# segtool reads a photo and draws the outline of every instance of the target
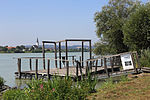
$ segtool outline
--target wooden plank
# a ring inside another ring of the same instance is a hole
[[[43,67],[45,70],[45,46],[43,41],[42,51],[43,55]]]

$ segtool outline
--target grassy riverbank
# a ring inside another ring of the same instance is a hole
[[[150,74],[144,74],[146,73],[142,74],[141,74],[137,76],[139,78],[131,79],[128,81],[123,81],[119,83],[115,84],[110,84],[104,87],[99,89],[97,93],[90,94],[92,95],[87,98],[90,100],[148,100],[150,97]],[[131,76],[129,75],[128,77],[130,78]]]

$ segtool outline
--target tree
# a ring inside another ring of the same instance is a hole
[[[146,48],[150,47],[150,5],[148,2],[147,4],[143,5],[145,4],[142,5],[132,14],[131,15],[127,22],[125,23],[123,28],[124,32],[124,42],[130,49],[131,50],[136,50],[138,51],[142,49],[148,49]]]
[[[96,26],[97,30],[96,31],[97,35],[100,39],[101,43],[98,43],[100,44],[96,46],[96,49],[100,47],[99,46],[103,45],[104,49],[102,47],[101,50],[102,53],[105,49],[105,52],[110,53],[119,53],[123,52],[128,51],[128,47],[124,44],[123,40],[124,36],[123,32],[122,27],[129,16],[136,8],[136,7],[141,3],[137,1],[135,2],[132,0],[110,0],[108,4],[109,5],[107,5],[103,7],[101,12],[96,12],[95,15],[94,21],[96,22]],[[108,45],[105,45],[106,44]],[[109,51],[106,51],[107,50]]]

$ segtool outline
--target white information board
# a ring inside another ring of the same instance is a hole
[[[123,54],[122,53],[121,58],[123,69],[124,70],[134,69],[133,62],[131,56],[131,54],[129,53],[125,54]]]

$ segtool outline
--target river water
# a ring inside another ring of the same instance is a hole
[[[17,70],[17,59],[15,58],[24,57],[42,57],[42,53],[0,53],[0,76],[3,77],[6,82],[5,84],[11,86],[9,87],[13,87],[17,86],[18,82],[19,81],[15,79],[15,74],[13,73],[17,72],[18,68]],[[29,70],[29,64],[27,63],[28,61],[29,60],[26,59],[22,60],[22,70]],[[71,56],[75,55],[76,56],[75,59],[79,60],[79,56],[81,56],[81,52],[69,52],[68,55]],[[46,58],[54,58],[54,53],[46,53]],[[89,59],[89,52],[85,52],[84,54],[84,58],[86,58],[83,60]],[[42,68],[42,61],[43,60],[39,61],[39,66],[41,70]],[[32,63],[33,69],[35,68],[35,63],[34,59]],[[51,65],[52,67],[54,64],[54,62],[52,62]],[[66,54],[64,53],[62,53],[62,56]],[[69,59],[71,59],[70,57]]]

